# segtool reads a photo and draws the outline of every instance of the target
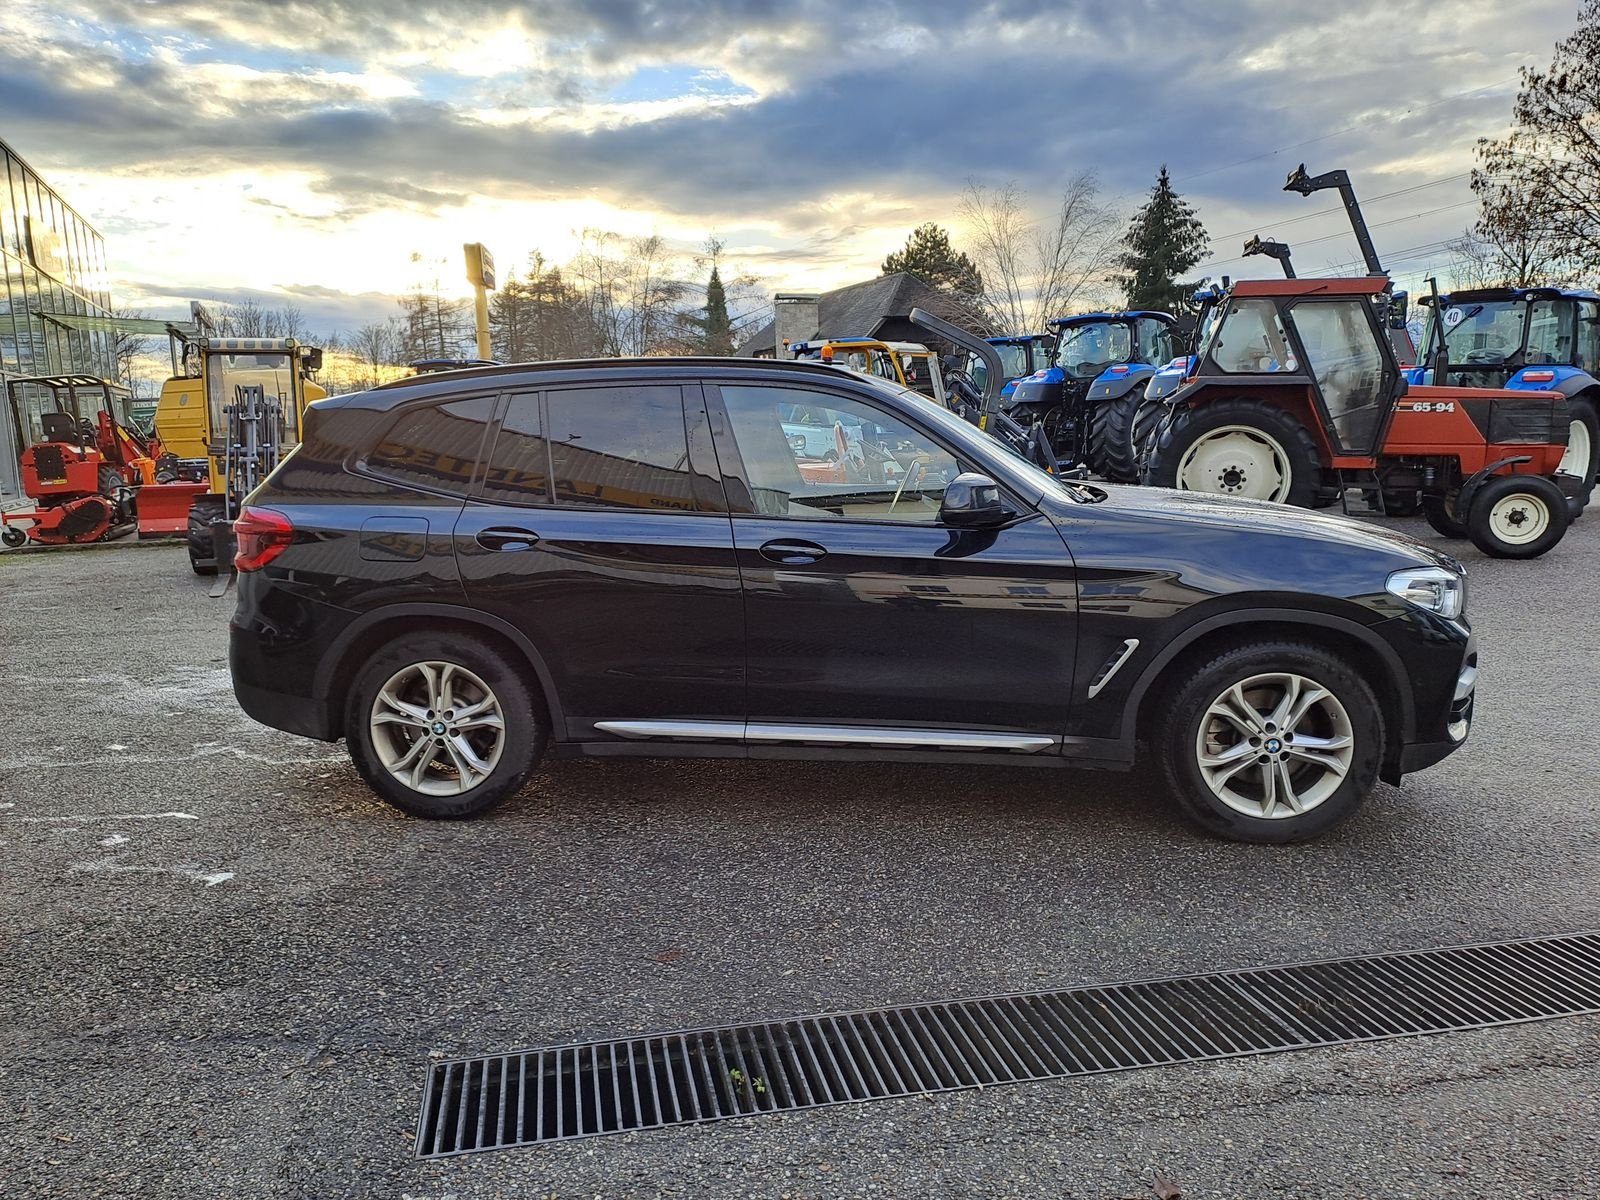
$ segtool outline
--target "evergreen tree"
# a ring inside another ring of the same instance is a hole
[[[727,356],[733,354],[733,339],[725,289],[721,280],[718,266],[713,264],[706,290],[706,300],[700,320],[700,352],[709,355]]]
[[[983,294],[983,281],[978,266],[965,254],[954,249],[946,230],[932,222],[916,227],[903,248],[889,255],[882,264],[882,274],[907,272],[969,304],[974,302]]]
[[[1163,164],[1147,201],[1135,215],[1123,240],[1125,249],[1116,262],[1127,273],[1120,278],[1127,308],[1183,313],[1189,309],[1195,284],[1181,280],[1203,257],[1210,242],[1194,208],[1173,189],[1167,167]]]

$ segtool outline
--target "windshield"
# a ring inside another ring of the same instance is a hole
[[[1126,323],[1097,322],[1064,329],[1056,351],[1055,361],[1069,376],[1095,376],[1114,363],[1129,362],[1133,357],[1133,344],[1130,326]]]
[[[1429,354],[1436,350],[1435,336],[1442,331],[1452,365],[1479,364],[1493,365],[1503,362],[1521,348],[1524,324],[1525,303],[1517,300],[1492,300],[1444,306],[1442,314],[1430,310],[1426,343]]]
[[[1008,380],[1022,377],[1033,373],[1032,354],[1032,343],[997,344],[994,347],[1001,360],[1004,378]]]

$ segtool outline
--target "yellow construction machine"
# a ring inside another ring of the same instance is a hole
[[[322,351],[290,339],[199,336],[182,340],[178,373],[163,384],[154,420],[163,455],[157,464],[157,482],[144,486],[139,497],[140,524],[170,525],[185,515],[189,554],[194,572],[202,575],[227,574],[232,567],[232,526],[244,499],[299,442],[305,406],[328,393],[309,377],[321,364]]]

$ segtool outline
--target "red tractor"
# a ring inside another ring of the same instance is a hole
[[[14,548],[30,540],[41,545],[75,544],[98,541],[130,525],[134,519],[134,499],[140,486],[155,479],[153,448],[117,421],[110,410],[114,385],[90,377],[56,376],[12,380],[7,387],[18,429],[24,428],[19,394],[26,386],[50,391],[53,409],[37,413],[43,439],[27,447],[19,457],[23,492],[36,503],[34,509],[0,511],[0,541]]]
[[[1240,281],[1218,297],[1218,314],[1143,446],[1142,479],[1148,484],[1312,506],[1339,502],[1354,488],[1383,511],[1389,499],[1420,500],[1431,524],[1447,536],[1468,536],[1486,555],[1531,559],[1554,546],[1583,504],[1584,481],[1557,471],[1567,447],[1571,417],[1560,393],[1408,384],[1385,332],[1389,281],[1378,275],[1361,278]],[[1441,361],[1431,377],[1449,378]]]

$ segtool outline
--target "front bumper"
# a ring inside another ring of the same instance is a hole
[[[1438,763],[1461,746],[1470,734],[1475,704],[1475,691],[1478,675],[1477,652],[1470,649],[1460,669],[1444,723],[1444,739],[1409,743],[1401,747],[1393,778],[1386,777],[1386,781],[1397,784],[1404,774],[1425,769]]]

